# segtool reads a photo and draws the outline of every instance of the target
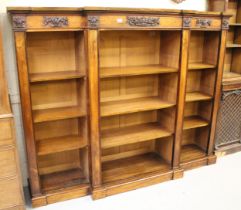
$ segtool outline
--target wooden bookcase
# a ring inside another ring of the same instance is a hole
[[[5,71],[3,49],[2,34],[0,31],[0,171],[1,169],[0,178],[0,209],[3,210],[16,209],[21,210],[25,210],[24,197],[23,192],[22,179],[20,169],[19,157],[17,148],[14,119],[13,116],[9,99],[8,91],[7,82]],[[0,28],[2,27],[0,24]]]
[[[224,90],[225,90],[241,88],[241,71],[240,67],[241,45],[241,41],[240,37],[241,31],[241,7],[240,3],[241,3],[239,0],[215,0],[213,4],[211,0],[209,4],[210,4],[209,8],[210,10],[221,11],[225,11],[231,15],[227,40],[226,51],[223,79]],[[222,5],[221,7],[219,6]]]
[[[30,178],[34,207],[86,194],[88,190],[88,181],[91,180],[93,198],[97,199],[118,193],[173,179],[182,178],[184,170],[215,163],[214,146],[214,134],[220,93],[223,62],[229,16],[218,12],[201,12],[153,9],[91,8],[8,8],[9,12],[12,14],[16,45],[26,141],[29,156]],[[72,192],[72,185],[79,190]],[[91,157],[87,156],[91,146]],[[87,164],[89,158],[92,164]]]

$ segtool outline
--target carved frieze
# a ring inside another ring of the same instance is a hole
[[[88,19],[88,26],[94,28],[98,27],[99,25],[99,17],[97,16],[89,16]]]
[[[25,29],[26,27],[26,17],[24,16],[13,16],[13,28],[16,29]]]
[[[210,27],[212,23],[212,20],[210,19],[197,19],[196,24],[197,27],[204,28]]]
[[[68,18],[66,17],[60,17],[52,16],[54,17],[49,16],[45,16],[43,19],[43,24],[44,26],[53,27],[64,27],[68,26]]]
[[[132,26],[149,27],[159,26],[160,24],[160,18],[158,17],[151,17],[135,16],[129,16],[128,15],[127,20],[128,25]]]

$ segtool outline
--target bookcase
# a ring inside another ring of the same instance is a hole
[[[39,206],[91,193],[94,200],[115,194],[182,177],[185,170],[215,163],[214,146],[214,136],[220,92],[228,23],[229,16],[224,13],[153,9],[93,8],[11,8],[7,9],[12,15],[16,46],[26,143],[28,151],[33,206]]]
[[[1,169],[0,178],[0,209],[3,210],[16,209],[21,210],[25,210],[24,201],[23,189],[21,176],[20,169],[19,159],[16,140],[15,127],[13,116],[10,104],[8,92],[7,82],[4,63],[4,57],[2,36],[2,32],[0,30],[0,171]],[[0,24],[0,29],[2,26]]]
[[[239,151],[241,147],[240,143],[239,112],[239,94],[241,86],[240,56],[241,54],[240,29],[241,24],[240,4],[241,2],[238,0],[226,0],[220,1],[210,1],[209,5],[210,5],[209,9],[219,11],[225,11],[231,15],[230,21],[230,25],[227,38],[226,52],[224,68],[223,81],[223,87],[220,110],[218,120],[218,126],[216,134],[216,153],[220,155],[227,154]]]

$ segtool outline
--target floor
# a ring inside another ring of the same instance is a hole
[[[171,181],[148,187],[125,193],[109,197],[101,200],[93,201],[90,196],[54,204],[39,208],[37,210],[69,210],[67,209],[75,210],[79,209],[88,210],[131,210],[135,209],[142,210],[155,210],[159,209],[168,210],[217,210],[236,210],[241,209],[241,152],[220,158],[219,157],[217,164],[210,166],[201,168],[191,171],[186,172],[184,178],[179,180]],[[29,206],[27,209],[31,209]]]

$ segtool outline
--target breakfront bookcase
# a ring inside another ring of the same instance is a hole
[[[12,17],[16,48],[26,142],[29,161],[29,174],[33,205],[38,206],[87,194],[91,191],[95,199],[173,179],[182,178],[184,170],[215,163],[214,146],[214,137],[221,85],[221,81],[229,16],[219,12],[204,12],[152,9],[94,8],[7,8]]]
[[[5,69],[3,60],[4,60],[2,40],[2,33],[0,30],[0,172],[0,210],[25,210],[24,203],[23,190],[20,169],[18,153],[16,143],[15,127],[14,122],[13,116],[10,104],[9,99]],[[0,27],[1,30],[1,24]]]
[[[240,61],[241,51],[241,41],[240,37],[241,27],[241,1],[237,0],[215,0],[209,2],[210,10],[221,11],[225,11],[231,15],[230,22],[230,26],[227,37],[226,53],[225,60],[223,78],[223,89],[221,103],[218,120],[218,124],[216,136],[216,148],[219,154],[226,154],[235,152],[241,150],[241,128],[240,116],[241,108],[240,110],[241,102],[241,65]]]

